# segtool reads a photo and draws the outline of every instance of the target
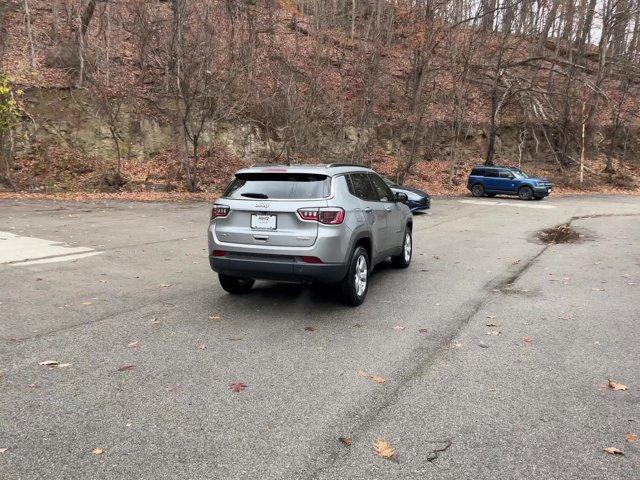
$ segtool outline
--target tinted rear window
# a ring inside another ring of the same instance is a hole
[[[481,168],[474,168],[471,173],[472,176],[484,176],[485,171]]]
[[[330,193],[330,186],[331,180],[327,175],[292,173],[246,173],[237,175],[225,192],[223,196],[229,198],[248,199],[311,199],[328,197]]]

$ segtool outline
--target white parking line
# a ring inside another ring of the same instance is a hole
[[[517,203],[513,202],[497,201],[488,199],[484,200],[474,200],[470,199],[468,200],[459,200],[460,203],[464,203],[471,204],[487,206],[487,205],[496,206],[506,206],[522,208],[545,209],[552,209],[557,208],[556,206],[536,203],[530,203],[522,201]]]
[[[0,231],[0,264],[8,264],[18,266],[24,266],[36,264],[62,262],[75,260],[103,253],[87,247],[73,247],[63,243],[39,238],[22,236],[7,232]]]

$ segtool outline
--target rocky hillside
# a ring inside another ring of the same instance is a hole
[[[347,161],[374,166],[385,174],[438,194],[461,194],[470,165],[485,162],[520,165],[529,172],[549,176],[567,192],[637,192],[640,172],[638,136],[639,84],[636,25],[628,11],[610,11],[612,28],[594,38],[583,19],[560,16],[554,2],[542,7],[532,3],[511,12],[487,7],[473,12],[474,3],[446,2],[436,8],[409,2],[363,2],[191,0],[106,2],[91,0],[7,0],[0,6],[1,66],[10,90],[3,98],[15,98],[20,112],[5,122],[0,144],[4,167],[0,177],[3,190],[38,193],[91,192],[195,192],[214,196],[237,167],[257,162],[304,162]],[[627,18],[627,34],[621,38],[614,27]]]

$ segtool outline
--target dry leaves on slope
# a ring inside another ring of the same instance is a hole
[[[635,443],[637,440],[639,435],[631,433],[626,433],[624,436],[627,442],[631,443]]]
[[[391,460],[395,458],[396,452],[394,448],[386,441],[380,438],[375,441],[373,445],[375,454],[380,457],[386,459]]]
[[[615,391],[623,391],[629,389],[626,385],[609,380],[608,381],[607,388],[608,388]]]

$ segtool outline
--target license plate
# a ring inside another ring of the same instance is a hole
[[[277,215],[259,214],[252,214],[251,219],[251,229],[268,230],[275,230],[277,227]]]

